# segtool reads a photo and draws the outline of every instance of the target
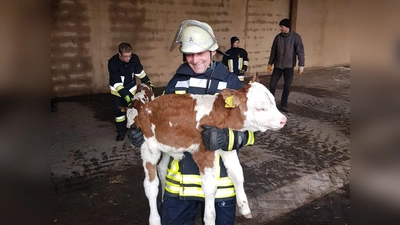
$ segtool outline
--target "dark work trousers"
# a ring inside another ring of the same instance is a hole
[[[275,96],[275,92],[277,84],[283,74],[284,79],[284,83],[283,92],[281,98],[281,107],[287,107],[288,99],[290,91],[290,89],[294,74],[294,68],[286,68],[284,69],[274,68],[272,73],[270,82],[269,87],[270,92]]]
[[[204,202],[195,200],[180,200],[179,197],[171,197],[164,194],[164,200],[162,204],[162,210],[161,215],[162,225],[196,225],[195,220],[198,206],[201,205],[201,217],[203,221],[204,215]],[[236,209],[236,199],[235,199],[225,201],[215,202],[216,218],[216,225],[235,225]]]
[[[125,133],[126,129],[126,112],[122,112],[120,108],[121,107],[127,107],[127,103],[126,102],[123,98],[113,95],[112,94],[113,102],[113,110],[115,118],[114,117],[117,130],[118,133]]]

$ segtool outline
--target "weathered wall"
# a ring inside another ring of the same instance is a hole
[[[297,27],[296,31],[302,36],[303,43],[305,47],[306,63],[306,67],[315,67],[320,66],[325,67],[345,64],[346,65],[350,64],[350,36],[348,28],[348,24],[350,11],[350,0],[338,0],[334,1],[330,0],[301,0],[298,5],[297,18]]]
[[[245,76],[250,76],[257,72],[265,74],[271,45],[274,37],[279,32],[278,24],[281,19],[289,17],[290,5],[290,0],[204,0],[200,1],[176,0],[135,0],[52,0],[51,61],[52,87],[52,97],[59,97],[108,92],[108,80],[107,61],[112,55],[117,53],[117,47],[119,43],[125,41],[131,43],[135,54],[139,56],[146,72],[157,86],[162,86],[166,84],[182,61],[182,57],[178,49],[168,52],[178,26],[184,19],[195,19],[209,23],[213,28],[218,39],[221,50],[226,51],[230,46],[230,36],[238,36],[241,41],[240,46],[248,50],[250,61],[249,71]],[[346,6],[346,0],[330,1],[303,0],[299,2],[297,24],[297,32],[302,35],[306,50],[306,66],[326,66],[345,63],[349,64],[349,60],[346,18],[333,17]],[[222,56],[217,56],[215,60],[221,60]],[[342,52],[346,52],[344,58]]]

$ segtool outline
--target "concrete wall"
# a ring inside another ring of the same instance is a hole
[[[324,67],[347,64],[350,64],[350,36],[348,24],[350,9],[350,0],[302,0],[298,2],[297,21],[297,27],[296,31],[302,36],[303,43],[305,47],[306,63],[306,67]]]
[[[120,42],[130,42],[133,48],[133,52],[139,56],[146,72],[156,86],[164,86],[173,75],[175,71],[182,61],[182,57],[178,49],[169,53],[169,49],[179,24],[186,19],[195,19],[209,23],[213,28],[218,39],[221,50],[226,51],[230,46],[230,36],[238,36],[241,41],[240,46],[246,49],[249,53],[250,63],[247,76],[251,76],[258,72],[265,75],[271,45],[274,37],[279,32],[278,24],[281,19],[289,17],[290,11],[290,0],[203,0],[199,1],[177,0],[139,0],[135,1],[121,0],[52,0],[51,55],[52,97],[59,97],[109,92],[108,81],[107,60],[113,55],[117,53],[117,47]],[[306,67],[315,66],[327,66],[339,64],[349,64],[349,45],[346,16],[336,16],[348,13],[347,1],[343,0],[331,1],[303,0],[298,4],[297,21],[297,32],[303,37],[306,53]],[[217,56],[215,60],[221,60],[222,56]]]

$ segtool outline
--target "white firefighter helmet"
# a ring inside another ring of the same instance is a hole
[[[186,20],[181,23],[178,29],[172,44],[170,48],[170,52],[174,49],[177,43],[180,43],[180,51],[184,54],[191,54],[198,53],[206,51],[213,51],[218,49],[217,39],[214,34],[212,28],[206,23],[195,20]]]

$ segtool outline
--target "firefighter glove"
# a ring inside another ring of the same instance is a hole
[[[153,83],[149,80],[148,79],[147,84],[154,90],[155,87]]]
[[[139,147],[144,143],[144,138],[143,134],[141,130],[141,128],[137,128],[133,123],[128,130],[127,134],[129,142],[134,146]]]
[[[272,65],[268,65],[267,69],[267,73],[272,73]]]
[[[130,109],[132,102],[132,100],[130,96],[128,95],[126,95],[125,98],[124,98],[127,103],[127,104]]]
[[[226,151],[228,150],[229,134],[229,128],[220,129],[214,126],[210,126],[202,125],[201,127],[203,128],[202,135],[203,142],[206,148],[206,149],[214,151],[217,150],[221,149]]]

